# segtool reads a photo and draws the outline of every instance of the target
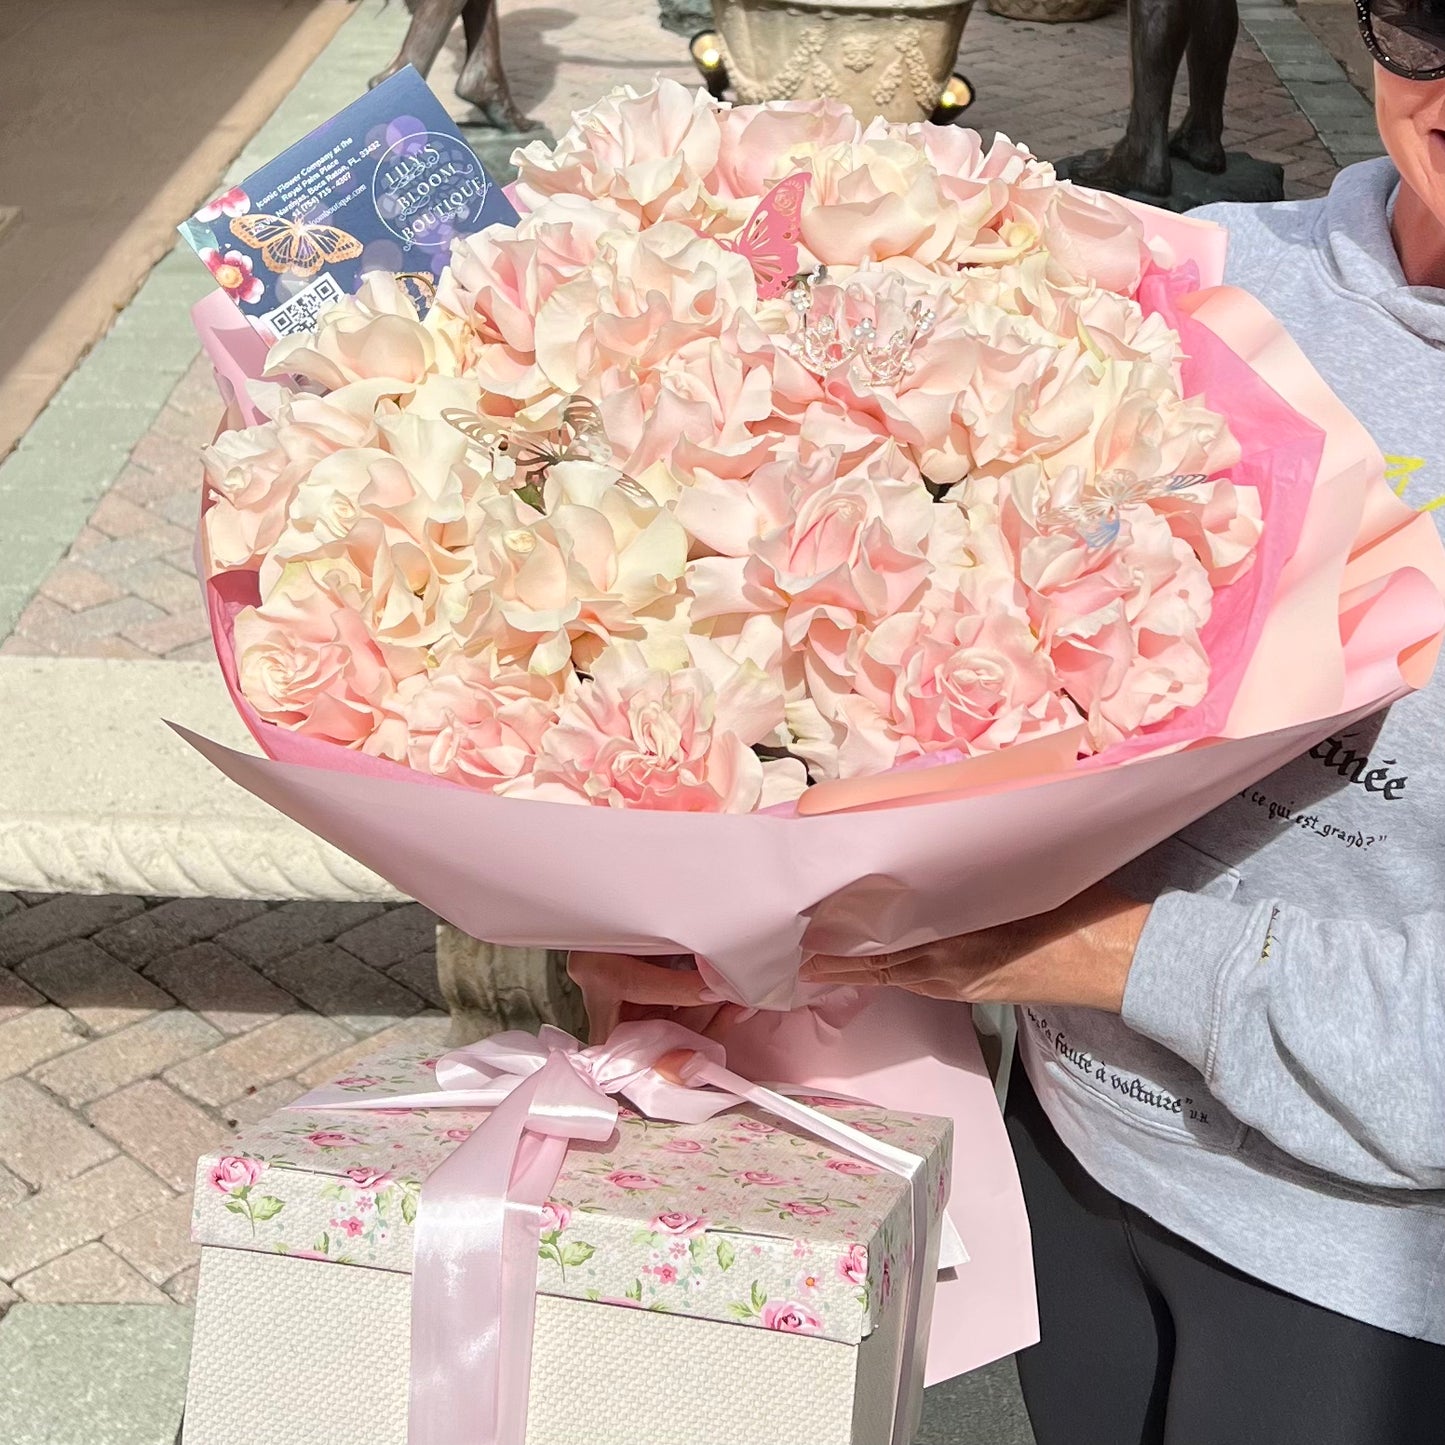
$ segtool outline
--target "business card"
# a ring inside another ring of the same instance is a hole
[[[396,275],[424,313],[455,240],[495,223],[514,223],[517,214],[417,71],[407,66],[231,189],[214,198],[178,228],[228,296],[266,338],[275,340],[312,329],[319,312],[359,288],[366,276],[381,270]]]

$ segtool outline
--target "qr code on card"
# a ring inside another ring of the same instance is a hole
[[[282,305],[258,318],[278,340],[313,330],[320,312],[343,299],[344,292],[333,276],[324,273]]]

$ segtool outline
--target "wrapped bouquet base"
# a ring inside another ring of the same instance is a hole
[[[527,1311],[498,1311],[490,1332],[502,1340],[496,1395],[521,1386],[508,1366],[530,1375],[509,1435],[506,1405],[428,1370],[438,1333],[447,1333],[469,1264],[444,1271],[447,1287],[430,1301],[418,1286],[439,1237],[472,1229],[487,1201],[455,1210],[446,1172],[477,1129],[491,1130],[507,1111],[467,1107],[465,1068],[456,1108],[436,1086],[461,1057],[483,1058],[492,1041],[436,1062],[412,1052],[383,1055],[239,1136],[231,1154],[206,1156],[199,1165],[194,1236],[204,1245],[186,1417],[186,1445],[232,1445],[240,1421],[252,1445],[351,1445],[361,1432],[377,1445],[429,1440],[567,1445],[716,1445],[806,1440],[812,1445],[901,1445],[917,1427],[953,1136],[949,1121],[814,1096],[797,1104],[916,1167],[906,1177],[734,1098],[701,1122],[673,1123],[619,1109],[612,1133],[568,1141],[555,1180],[525,1202],[531,1165],[520,1155],[506,1212],[526,1228]],[[614,1087],[620,1070],[608,1050],[558,1049],[537,1051],[536,1077],[566,1052],[579,1075]],[[495,1163],[490,1132],[470,1152]]]

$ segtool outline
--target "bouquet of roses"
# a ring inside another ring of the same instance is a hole
[[[460,240],[425,316],[383,275],[271,352],[268,371],[293,384],[251,388],[254,425],[223,433],[207,453],[203,551],[218,648],[238,706],[276,766],[206,747],[227,771],[467,930],[494,941],[695,953],[722,993],[786,1006],[802,950],[885,950],[1051,908],[1324,734],[1340,713],[1379,706],[1428,672],[1441,622],[1439,544],[1384,489],[1375,451],[1263,311],[1218,287],[1218,234],[1075,189],[1020,147],[951,127],[867,125],[828,101],[730,108],[666,83],[645,94],[621,90],[581,115],[558,144],[519,151],[518,222]]]
[[[802,955],[888,952],[1054,908],[1319,740],[1427,679],[1445,622],[1445,558],[1433,528],[1384,487],[1382,458],[1265,311],[1220,281],[1222,233],[1072,188],[1020,147],[949,127],[867,125],[828,101],[730,108],[666,83],[643,95],[621,90],[581,115],[558,144],[519,151],[518,221],[458,241],[425,315],[383,274],[257,362],[254,334],[202,328],[232,414],[207,456],[201,556],[217,649],[229,689],[264,758],[189,739],[229,775],[472,935],[500,944],[692,955],[719,996],[792,1014],[754,1019],[757,1067],[779,1077],[952,1114],[958,1133],[951,1212],[973,1257],[939,1292],[929,1376],[938,1380],[1035,1339],[1027,1232],[1005,1138],[971,1034],[951,1006],[880,990],[866,1005],[797,982]]]

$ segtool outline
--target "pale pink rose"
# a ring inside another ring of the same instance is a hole
[[[261,569],[261,586],[265,592],[288,561],[312,556],[327,545],[345,541],[363,518],[380,522],[389,534],[404,537],[423,549],[459,549],[471,542],[468,503],[492,488],[468,459],[476,456],[464,434],[438,415],[450,409],[473,411],[478,401],[475,383],[434,377],[418,388],[405,410],[391,411],[372,393],[366,399],[367,412],[378,409],[371,443],[351,445],[314,456],[320,447],[306,437],[309,471],[299,478],[286,503],[285,525],[268,550],[267,563]],[[281,446],[290,446],[299,427],[284,415],[278,429]],[[337,392],[325,401],[334,402],[345,393]]]
[[[836,770],[839,776],[862,776],[929,753],[962,749],[970,753],[987,752],[1077,724],[1080,715],[1062,694],[1064,685],[1045,647],[1023,618],[1001,612],[978,615],[921,609],[888,617],[869,633],[854,637],[848,674],[856,695],[839,697],[815,688],[814,698],[826,718],[835,724],[838,743]]]
[[[558,194],[523,217],[515,229],[496,227],[454,242],[450,263],[441,280],[431,316],[456,315],[471,333],[463,344],[467,367],[490,392],[521,405],[538,400],[553,387],[536,363],[536,317],[557,287],[577,277],[589,266],[604,235],[638,228],[634,218],[594,204],[580,196]]]
[[[760,199],[779,181],[809,166],[812,157],[822,148],[857,143],[863,134],[853,110],[836,100],[816,99],[782,106],[771,104],[733,106],[718,111],[719,147],[716,167],[706,178],[707,190],[729,204],[730,215],[745,222]]]
[[[945,196],[937,173],[924,154],[906,141],[872,133],[859,141],[820,148],[810,158],[812,178],[801,216],[802,239],[810,254],[827,266],[856,266],[864,262],[907,256],[928,265],[937,261],[951,248],[958,213]]]
[[[736,1127],[749,1133],[757,1135],[771,1135],[779,1132],[777,1126],[767,1123],[766,1121],[744,1117],[736,1120]]]
[[[716,164],[719,146],[718,107],[703,90],[692,90],[669,79],[641,93],[628,86],[617,88],[580,115],[552,148],[538,141],[517,152],[517,194],[524,207],[534,208],[547,198],[566,193],[587,196],[650,224],[670,215],[683,216],[696,212],[700,181]]]
[[[472,1136],[472,1129],[461,1127],[452,1127],[443,1131],[441,1137],[450,1142],[462,1143]]]
[[[744,497],[735,498],[731,505],[752,512],[758,530],[744,555],[704,557],[688,568],[694,619],[742,619],[754,613],[773,617],[787,646],[837,674],[843,672],[848,642],[860,625],[911,607],[921,594],[931,569],[925,549],[936,506],[922,484],[890,477],[887,454],[877,453],[866,470],[835,476],[836,454],[821,450],[802,460],[766,465],[755,474]],[[746,526],[729,524],[735,536]]]
[[[267,357],[267,375],[295,374],[330,391],[357,381],[383,381],[405,393],[436,366],[437,354],[432,334],[417,320],[414,305],[390,272],[372,272],[359,290],[321,313],[315,331],[279,341]]]
[[[768,1171],[749,1170],[741,1172],[738,1176],[740,1182],[748,1186],[778,1186],[787,1182],[784,1178]]]
[[[377,396],[373,385],[346,386],[327,396],[279,391],[272,421],[252,428],[223,432],[202,454],[206,481],[213,501],[205,513],[203,527],[208,572],[255,568],[286,529],[291,501],[316,464],[342,450],[377,447],[380,438],[375,411]]]
[[[774,455],[780,439],[776,428],[790,426],[787,416],[816,388],[749,313],[735,310],[717,336],[709,329],[665,327],[661,337],[672,349],[658,351],[641,363],[628,355],[598,356],[598,369],[586,379],[587,391],[596,395],[617,463],[636,476],[657,468],[684,481],[700,472],[743,480]]]
[[[378,1190],[384,1188],[391,1183],[391,1177],[384,1172],[364,1167],[356,1167],[346,1171],[347,1177],[359,1188],[365,1190]]]
[[[815,1333],[822,1328],[820,1319],[802,1305],[794,1302],[776,1301],[765,1306],[761,1316],[764,1327],[785,1332],[802,1333]]]
[[[341,1087],[367,1087],[379,1085],[384,1081],[376,1076],[352,1075],[336,1080],[336,1084]]]
[[[549,469],[542,514],[512,495],[500,495],[481,504],[469,614],[462,628],[471,651],[488,642],[541,676],[562,672],[574,658],[586,665],[615,637],[642,637],[651,608],[666,610],[679,591],[687,557],[687,535],[672,513],[644,493],[622,485],[624,478],[612,468],[585,461],[569,461]]]
[[[842,1278],[856,1285],[861,1285],[866,1282],[869,1262],[867,1248],[861,1242],[848,1245],[838,1261],[838,1272]]]
[[[468,546],[445,546],[433,537],[418,538],[394,515],[362,508],[346,524],[345,534],[335,539],[302,543],[293,532],[297,546],[273,549],[258,574],[264,606],[274,612],[288,599],[302,599],[317,593],[358,614],[377,643],[393,648],[420,650],[455,641],[465,625],[473,603],[469,589],[474,583],[478,563]]]
[[[665,1151],[684,1154],[693,1154],[703,1152],[704,1147],[697,1139],[677,1138],[666,1141],[662,1146]]]
[[[212,1167],[209,1174],[209,1180],[213,1188],[219,1192],[228,1194],[240,1188],[253,1186],[265,1171],[265,1165],[261,1161],[243,1156],[222,1156]]]
[[[606,1182],[626,1191],[642,1191],[662,1187],[662,1181],[651,1175],[636,1170],[616,1170],[606,1176]]]
[[[1081,190],[1068,183],[1049,189],[1047,205],[1043,212],[1040,239],[1050,256],[1051,263],[1078,281],[1088,281],[1106,291],[1133,296],[1151,258],[1143,236],[1143,224],[1137,215],[1111,196],[1095,191]]]
[[[337,1148],[355,1144],[359,1142],[355,1137],[344,1133],[333,1131],[316,1131],[306,1136],[306,1141],[318,1148]]]
[[[1158,499],[1151,508],[1169,523],[1172,533],[1190,548],[1204,565],[1211,585],[1216,588],[1236,580],[1254,564],[1256,547],[1263,531],[1261,502],[1257,489],[1218,479],[1197,489],[1187,501],[1178,494]]]
[[[679,1211],[668,1211],[655,1216],[651,1222],[650,1227],[653,1232],[671,1235],[691,1236],[704,1231],[707,1226],[706,1220],[698,1216]]]
[[[829,1206],[811,1201],[794,1200],[785,1202],[782,1207],[788,1214],[801,1219],[817,1219],[831,1215],[834,1211]]]
[[[851,335],[859,326],[871,328],[881,352],[898,336],[908,364],[904,370],[882,371],[859,358],[851,347],[835,344],[796,356],[822,387],[823,402],[808,409],[801,425],[803,438],[821,446],[841,445],[854,454],[859,436],[893,440],[905,457],[890,457],[883,474],[914,481],[920,470],[935,485],[950,485],[968,475],[977,459],[972,436],[973,394],[999,375],[997,393],[1028,379],[1018,373],[1021,363],[1034,372],[1044,371],[1059,342],[1025,320],[971,299],[968,282],[951,285],[926,268],[900,262],[866,267],[841,280],[814,286],[807,318],[810,333],[830,324],[838,335]],[[1033,333],[1015,343],[1005,328]],[[988,404],[1002,400],[989,391]]]
[[[244,608],[235,617],[232,640],[242,693],[262,717],[278,726],[352,747],[367,741],[384,715],[385,705],[397,682],[393,669],[418,670],[422,665],[420,654],[411,659],[399,650],[382,651],[360,615],[301,578],[287,592],[278,592],[263,609]]]
[[[201,453],[205,479],[213,500],[204,515],[202,529],[208,571],[213,575],[227,570],[251,570],[284,529],[287,505],[303,472],[283,450],[275,423],[224,432]]]
[[[698,812],[748,812],[762,801],[770,774],[790,778],[794,797],[802,788],[801,768],[786,761],[763,763],[751,749],[782,723],[782,698],[780,686],[752,664],[737,664],[704,639],[693,637],[686,641],[694,665],[674,672],[649,667],[636,645],[615,643],[597,659],[589,680],[570,683],[555,725],[544,738],[531,774],[500,789],[507,796],[618,807],[639,807]]]
[[[569,1225],[572,1215],[571,1209],[565,1205],[548,1202],[542,1206],[539,1224],[539,1233],[544,1235],[563,1232]]]
[[[454,652],[432,671],[403,680],[391,705],[407,724],[407,759],[415,770],[487,789],[529,771],[546,729],[554,722],[560,697],[554,681],[501,661],[492,647],[473,657]]]
[[[924,125],[910,129],[909,139],[919,147],[938,173],[941,192],[956,209],[952,235],[942,259],[947,263],[966,266],[998,265],[1018,257],[1038,242],[1040,227],[1030,214],[1032,197],[1052,194],[1052,168],[999,134],[985,152],[978,133],[964,128]]]
[[[755,277],[749,261],[683,225],[667,222],[639,233],[613,232],[604,237],[592,265],[575,279],[557,288],[540,308],[535,325],[537,361],[550,382],[563,392],[594,391],[601,378],[621,372],[639,378],[668,366],[690,347],[725,334],[738,311],[752,311],[757,305]]]
[[[838,1158],[827,1161],[826,1168],[843,1175],[858,1177],[874,1175],[879,1172],[876,1167],[862,1160],[851,1158]]]
[[[1174,535],[1170,522],[1146,504],[1124,508],[1117,542],[1092,550],[1065,528],[1029,538],[1020,550],[1020,575],[1029,591],[1028,604],[1033,626],[1049,638],[1049,658],[1065,690],[1087,719],[1090,740],[1097,750],[1200,701],[1208,684],[1208,663],[1198,634],[1210,615],[1211,589],[1205,568],[1186,543]]]

